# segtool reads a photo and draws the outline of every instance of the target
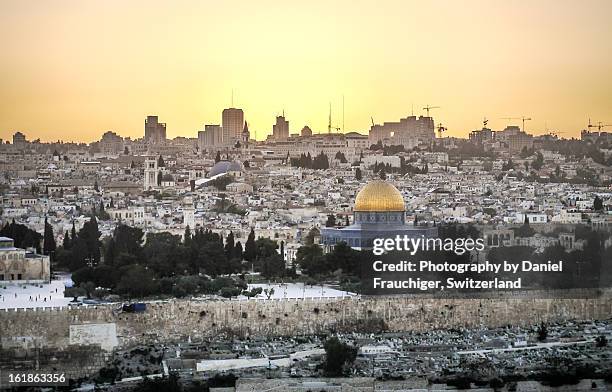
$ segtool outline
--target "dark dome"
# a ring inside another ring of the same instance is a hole
[[[213,166],[209,172],[209,177],[229,172],[239,172],[243,171],[243,166],[241,162],[237,161],[219,161]]]

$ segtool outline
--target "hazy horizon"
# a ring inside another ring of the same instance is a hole
[[[233,89],[235,106],[243,109],[251,130],[261,141],[271,131],[275,116],[284,110],[293,134],[307,124],[315,131],[327,132],[330,101],[334,127],[343,127],[342,103],[345,99],[344,130],[367,133],[371,122],[395,121],[412,113],[425,116],[424,105],[441,106],[430,114],[449,129],[446,135],[466,137],[469,132],[481,127],[485,115],[491,128],[498,130],[509,124],[521,125],[520,120],[508,121],[501,117],[532,117],[525,130],[538,135],[547,130],[561,131],[560,137],[577,137],[589,120],[612,125],[612,2],[603,0],[514,2],[474,0],[464,2],[356,1],[284,3],[271,1],[226,3],[207,1],[96,1],[30,2],[2,0],[0,4],[0,31],[3,35],[3,60],[0,65],[0,138],[9,139],[15,130],[24,132],[31,139],[92,142],[108,130],[134,138],[143,137],[145,116],[156,115],[167,124],[168,137],[195,137],[205,124],[220,124],[222,109],[230,107]]]

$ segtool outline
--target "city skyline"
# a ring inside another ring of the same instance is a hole
[[[469,5],[449,3],[386,2],[381,5],[341,2],[282,5],[276,2],[225,4],[185,1],[171,6],[158,2],[109,3],[77,2],[30,4],[10,1],[0,4],[0,32],[13,38],[4,42],[5,61],[0,64],[0,138],[8,140],[15,131],[22,131],[31,139],[93,142],[108,130],[133,138],[142,138],[144,117],[154,114],[168,124],[167,137],[196,137],[205,124],[221,124],[221,110],[232,106],[243,109],[251,131],[260,141],[270,134],[276,116],[284,112],[294,134],[307,124],[315,132],[327,132],[330,101],[333,126],[367,134],[372,118],[376,124],[411,115],[425,115],[425,105],[441,106],[430,114],[448,128],[447,136],[467,137],[487,116],[491,129],[501,129],[510,124],[521,125],[519,120],[509,121],[502,117],[532,117],[525,127],[528,132],[541,135],[548,129],[562,132],[561,137],[578,137],[589,121],[612,123],[612,28],[606,19],[612,9],[610,1],[589,1],[588,8],[574,2],[540,1],[534,4],[470,1]],[[91,23],[95,17],[105,23]]]

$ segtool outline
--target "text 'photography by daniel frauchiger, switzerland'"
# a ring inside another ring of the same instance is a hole
[[[327,1],[99,0],[1,0],[0,5],[0,270],[0,391],[219,392],[534,391],[612,391],[612,133],[612,1],[404,0]]]

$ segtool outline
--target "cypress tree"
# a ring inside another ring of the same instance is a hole
[[[62,245],[65,250],[70,249],[71,242],[70,237],[69,231],[66,231],[63,239],[63,243]]]
[[[187,245],[190,243],[192,238],[190,228],[188,224],[185,229],[184,238],[184,244]]]
[[[55,252],[56,248],[56,242],[55,240],[52,226],[49,224],[47,218],[45,218],[44,228],[43,245],[43,254],[47,255],[51,255]]]
[[[75,225],[74,221],[74,219],[72,223],[71,236],[71,247],[74,246],[74,245],[76,241],[76,237],[77,237]]]
[[[236,242],[233,257],[237,259],[242,260],[243,253],[243,249],[242,245],[240,241]]]
[[[114,264],[116,253],[114,237],[111,237],[106,248],[104,256],[104,264],[113,266]]]
[[[232,231],[231,230],[226,239],[225,249],[225,253],[227,258],[230,259],[233,257],[234,253],[235,244],[234,240],[234,236]]]
[[[255,236],[254,229],[251,229],[251,231],[246,242],[244,252],[244,259],[249,261],[253,261],[256,259],[257,249],[256,250]]]

